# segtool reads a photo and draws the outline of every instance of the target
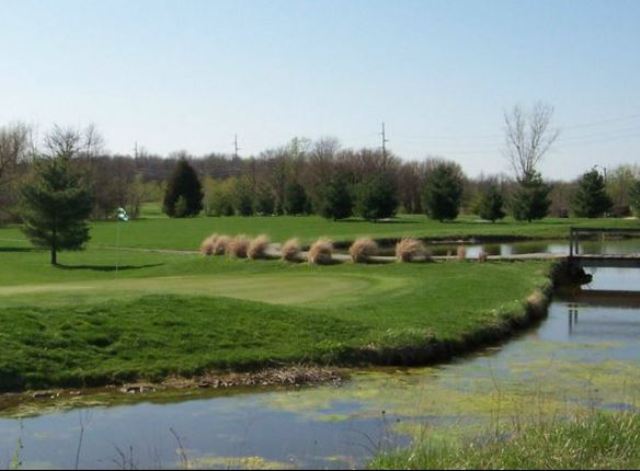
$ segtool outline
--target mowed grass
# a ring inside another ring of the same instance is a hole
[[[640,465],[640,413],[594,413],[587,416],[545,424],[531,425],[496,436],[489,432],[477,441],[461,445],[430,444],[428,439],[407,450],[380,456],[371,463],[371,469],[638,469]]]
[[[213,232],[230,235],[243,234],[251,236],[265,234],[274,242],[282,242],[295,236],[307,245],[319,237],[327,237],[337,242],[352,241],[360,237],[383,238],[424,237],[457,239],[478,236],[548,238],[567,238],[570,226],[584,226],[634,228],[640,227],[639,220],[607,219],[547,219],[530,223],[515,221],[509,218],[495,223],[486,222],[471,216],[462,217],[455,221],[444,223],[431,220],[423,215],[402,215],[393,220],[374,223],[358,219],[339,221],[329,221],[317,216],[240,217],[201,217],[171,220],[153,213],[143,218],[120,225],[120,247],[171,250],[197,250],[202,240]],[[93,222],[89,247],[112,247],[116,246],[118,227],[115,222]],[[29,247],[18,227],[0,228],[0,245],[10,243]]]
[[[94,249],[61,255],[62,268],[49,267],[45,251],[24,251],[15,246],[0,253],[0,388],[5,391],[64,386],[77,387],[143,379],[158,380],[172,374],[190,376],[209,370],[241,370],[292,363],[353,364],[379,351],[379,360],[395,363],[403,360],[392,353],[404,349],[425,349],[436,342],[459,341],[489,326],[501,324],[509,317],[523,315],[523,301],[535,288],[546,285],[548,264],[541,262],[496,263],[455,262],[428,264],[353,265],[349,264],[322,267],[273,261],[252,261],[167,253],[121,252],[119,273],[114,272],[115,251]]]

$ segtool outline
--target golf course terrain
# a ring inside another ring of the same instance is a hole
[[[392,222],[366,223],[360,221],[328,222],[316,217],[228,218],[196,218],[179,220],[151,217],[120,225],[120,250],[115,247],[117,224],[105,222],[93,223],[91,240],[86,251],[62,253],[58,267],[49,265],[47,252],[31,248],[17,227],[0,228],[0,383],[4,391],[57,387],[94,386],[138,380],[158,381],[172,375],[187,377],[213,371],[248,370],[293,364],[418,364],[444,358],[505,334],[526,317],[526,300],[533,292],[548,288],[550,263],[540,261],[479,263],[475,261],[401,264],[342,264],[327,266],[202,256],[194,253],[203,237],[214,231],[229,234],[263,232],[277,242],[296,235],[306,242],[322,235],[345,241],[365,233],[373,237],[493,235],[559,236],[572,224],[587,224],[576,220],[547,220],[529,225],[511,222],[488,224],[469,220],[443,225],[418,216],[404,216]],[[626,225],[627,221],[605,221],[609,224]]]

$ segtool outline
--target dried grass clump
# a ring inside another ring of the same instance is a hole
[[[349,253],[354,263],[365,263],[369,260],[371,256],[375,256],[378,252],[378,244],[371,239],[367,238],[360,238],[355,241],[349,248]]]
[[[212,255],[222,255],[226,253],[231,239],[229,236],[223,235],[219,235],[215,240],[212,245]]]
[[[244,235],[238,235],[231,239],[227,245],[227,254],[234,257],[239,258],[246,258],[250,244],[250,240]]]
[[[467,252],[466,247],[462,245],[461,245],[457,247],[457,258],[459,261],[463,261],[466,260],[466,256]]]
[[[266,252],[270,244],[269,238],[265,235],[260,235],[252,240],[249,245],[247,253],[248,257],[253,260],[265,258],[266,256]]]
[[[283,260],[292,262],[297,261],[301,250],[300,242],[297,238],[293,238],[286,241],[283,245],[281,250],[282,252],[282,258]]]
[[[480,251],[478,255],[478,262],[482,263],[486,262],[488,258],[488,254],[487,253],[484,249],[480,249]]]
[[[219,237],[218,234],[213,234],[203,240],[200,246],[200,253],[206,256],[210,256],[214,254],[214,248],[217,238]]]
[[[422,241],[410,238],[402,238],[396,245],[395,251],[396,257],[399,262],[410,262],[421,256],[429,258],[429,254],[423,242]]]
[[[313,264],[323,265],[324,264],[329,264],[332,262],[333,246],[333,242],[327,239],[320,239],[315,242],[311,245],[308,255],[308,261]]]

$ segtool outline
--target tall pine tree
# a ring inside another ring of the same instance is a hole
[[[178,162],[174,171],[168,182],[163,204],[163,210],[169,217],[185,217],[198,215],[203,208],[203,199],[204,195],[201,184],[195,171],[185,158],[181,158]],[[177,205],[179,198],[184,197],[184,203]]]
[[[527,175],[518,182],[518,187],[513,196],[512,201],[512,211],[515,219],[521,221],[525,220],[529,222],[535,220],[542,219],[547,216],[551,202],[549,198],[551,187],[543,182],[541,175],[537,172],[533,171]]]
[[[87,222],[92,209],[92,199],[91,192],[67,157],[58,157],[38,160],[34,165],[35,172],[34,179],[23,186],[21,193],[22,199],[22,218],[24,223],[22,230],[34,245],[50,250],[51,265],[58,265],[57,253],[63,250],[80,250],[89,239],[89,228]]]
[[[493,183],[491,183],[486,190],[482,192],[477,208],[478,214],[482,219],[494,222],[505,217],[505,213],[503,209],[504,204],[504,200],[497,186]]]
[[[392,176],[388,174],[383,173],[369,179],[361,184],[358,189],[358,196],[356,206],[356,213],[367,220],[374,221],[395,216],[399,204],[397,194],[395,182]]]
[[[423,197],[423,201],[426,214],[431,218],[439,221],[452,220],[458,216],[460,207],[463,190],[463,177],[461,169],[459,165],[451,162],[438,162],[432,170],[427,175]]]
[[[347,179],[342,175],[336,175],[330,179],[324,188],[322,194],[322,201],[320,205],[320,214],[327,219],[339,220],[353,216],[353,200]]]
[[[602,216],[611,209],[613,203],[606,191],[606,184],[604,178],[597,170],[594,169],[582,175],[578,182],[578,188],[572,201],[572,208],[577,217],[582,217],[593,218]]]

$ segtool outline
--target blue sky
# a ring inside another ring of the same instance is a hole
[[[141,1],[49,1],[1,0],[0,23],[0,124],[20,120],[35,124],[42,134],[54,123],[75,126],[96,123],[112,152],[131,152],[136,141],[150,151],[163,154],[182,149],[198,154],[214,151],[231,153],[236,132],[243,156],[285,143],[294,136],[336,136],[345,147],[378,146],[380,122],[386,121],[390,149],[405,159],[421,159],[428,155],[439,155],[458,161],[470,175],[509,171],[501,151],[503,140],[503,111],[517,103],[529,105],[540,99],[556,107],[554,121],[562,135],[542,168],[547,177],[571,178],[595,164],[610,166],[640,160],[640,1],[454,1],[343,1]]]

